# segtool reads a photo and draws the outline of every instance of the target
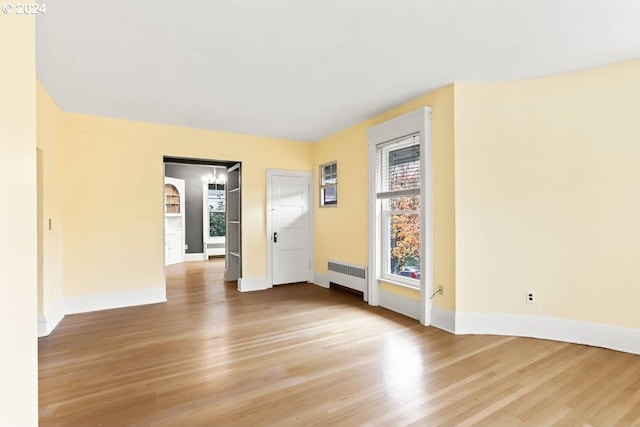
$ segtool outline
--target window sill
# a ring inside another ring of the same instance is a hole
[[[382,277],[378,277],[378,282],[382,282],[402,287],[413,290],[420,291],[420,281],[417,281],[416,285],[408,283],[392,278]]]

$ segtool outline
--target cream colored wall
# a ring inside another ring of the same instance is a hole
[[[640,60],[586,71],[535,80],[504,83],[455,84],[455,137],[457,310],[465,312],[487,312],[533,314],[599,322],[639,328],[638,303],[640,299],[640,198],[637,193],[640,178]],[[525,304],[525,293],[528,289],[536,292],[537,304]]]
[[[61,178],[61,171],[66,165],[62,157],[62,112],[53,101],[42,84],[37,81],[36,91],[37,147],[41,150],[42,162],[42,187],[38,189],[42,204],[42,216],[39,220],[42,233],[42,277],[39,285],[38,296],[41,303],[40,314],[49,315],[56,306],[60,305],[63,297],[62,288],[62,244],[63,240],[62,219],[62,202],[63,192]],[[51,230],[49,230],[49,220],[51,220]]]
[[[0,338],[2,345],[0,352],[0,425],[17,427],[38,425],[37,342],[37,297],[36,156],[35,19],[31,16],[3,15],[0,19],[0,40],[2,40],[2,65],[0,69],[0,181],[3,187],[0,214],[0,289],[2,296],[0,303]]]
[[[63,151],[65,166],[63,170],[64,264],[63,275],[65,296],[77,296],[162,286],[164,282],[163,215],[163,155],[169,156],[242,161],[242,211],[243,277],[265,277],[266,270],[266,169],[312,170],[312,145],[299,142],[138,122],[68,113],[63,113]]]
[[[454,207],[454,123],[453,110],[454,90],[452,84],[418,98],[315,143],[314,167],[315,177],[315,271],[320,274],[327,274],[327,258],[335,259],[346,262],[364,265],[368,264],[368,177],[367,128],[423,106],[432,107],[432,120],[434,200],[434,286],[444,285],[445,295],[434,298],[434,305],[452,310],[455,306]],[[335,160],[338,162],[338,206],[333,208],[320,208],[318,187],[319,165]],[[419,299],[419,294],[386,283],[384,289],[412,299]]]

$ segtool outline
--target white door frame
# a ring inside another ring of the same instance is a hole
[[[272,263],[273,259],[272,236],[272,214],[273,210],[272,203],[272,188],[271,184],[273,176],[294,177],[307,177],[309,192],[308,206],[309,218],[309,267],[308,282],[313,282],[314,260],[314,205],[312,201],[315,200],[313,189],[313,172],[267,169],[267,181],[266,208],[267,232],[266,236],[267,250],[267,281],[268,287],[273,287],[273,278]]]

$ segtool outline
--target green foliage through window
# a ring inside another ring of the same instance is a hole
[[[221,236],[225,236],[226,227],[225,222],[225,212],[214,212],[210,211],[209,213],[210,237]]]

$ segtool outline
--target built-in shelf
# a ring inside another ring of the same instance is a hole
[[[180,214],[181,203],[180,194],[177,188],[173,185],[167,182],[164,186],[165,209],[165,213],[170,214]]]
[[[237,164],[227,170],[226,225],[226,240],[225,245],[226,251],[225,280],[229,281],[238,280],[242,274],[241,226],[241,165]]]

